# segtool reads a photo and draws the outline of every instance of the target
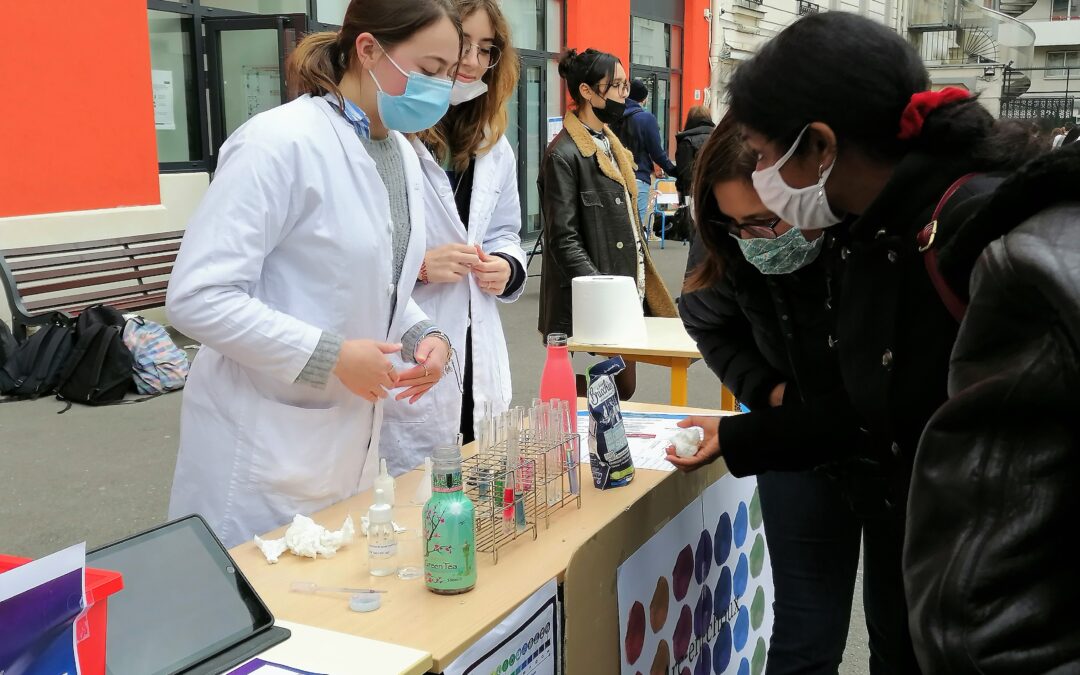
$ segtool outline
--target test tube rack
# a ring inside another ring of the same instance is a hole
[[[466,495],[473,501],[476,515],[475,549],[478,554],[487,553],[492,555],[493,563],[497,564],[499,551],[520,538],[530,535],[532,540],[537,539],[538,502],[535,489],[526,490],[520,488],[515,491],[512,503],[508,504],[504,498],[507,485],[525,485],[525,478],[536,471],[535,461],[530,457],[523,457],[516,471],[507,467],[506,453],[487,452],[463,459],[463,481]]]
[[[562,435],[554,441],[542,441],[538,435],[529,430],[523,434],[523,439],[520,445],[522,456],[533,459],[537,466],[535,485],[540,514],[545,529],[549,528],[551,515],[560,508],[571,505],[581,508],[581,488],[580,437],[575,433]]]

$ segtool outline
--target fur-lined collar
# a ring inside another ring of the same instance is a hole
[[[951,287],[963,297],[967,297],[969,290],[969,278],[980,255],[987,245],[1005,235],[1032,216],[1060,202],[1077,201],[1080,194],[1080,143],[1041,156],[1024,165],[1003,182],[974,215],[956,229],[941,249],[939,259],[940,270]]]
[[[613,131],[605,124],[603,131],[605,136],[611,145],[612,153],[618,161],[618,170],[606,154],[598,152],[596,142],[590,130],[571,112],[567,112],[564,118],[564,127],[583,157],[589,158],[596,156],[601,172],[610,179],[619,183],[629,192],[632,198],[636,199],[637,189],[635,172],[636,168],[632,153],[623,146]]]

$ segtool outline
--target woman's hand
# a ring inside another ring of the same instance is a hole
[[[487,255],[478,244],[475,249],[480,261],[472,270],[481,290],[492,295],[498,296],[504,293],[512,274],[511,264],[501,256]]]
[[[673,446],[668,446],[666,459],[682,471],[691,472],[713,462],[721,456],[721,451],[718,440],[718,431],[721,417],[702,417],[694,416],[680,421],[677,426],[681,428],[698,427],[704,429],[704,439],[696,454],[690,457],[678,457]]]
[[[450,352],[447,341],[441,337],[432,335],[422,340],[416,348],[415,357],[418,365],[410,369],[397,373],[397,387],[406,389],[396,396],[396,400],[409,399],[409,404],[414,404],[441,379],[450,357]]]
[[[377,342],[370,340],[348,340],[343,343],[333,372],[350,391],[370,402],[374,402],[388,396],[387,390],[397,386],[398,376],[393,366],[386,356],[400,351],[402,345]]]
[[[455,283],[465,278],[475,266],[480,263],[480,259],[474,246],[464,244],[447,244],[427,251],[424,260],[427,272],[427,282],[432,283]]]

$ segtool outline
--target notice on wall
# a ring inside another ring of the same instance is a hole
[[[547,141],[549,145],[561,131],[563,128],[563,117],[547,117]]]
[[[175,130],[173,72],[168,70],[152,70],[153,105],[155,126],[156,130]]]
[[[553,578],[515,610],[483,638],[471,646],[444,670],[444,675],[488,675],[495,673],[510,675],[555,675],[560,672],[561,638],[557,597],[557,581]]]
[[[275,66],[252,66],[246,65],[242,67],[247,119],[281,104],[281,76],[280,69]]]
[[[728,675],[761,675],[764,671],[772,625],[773,586],[756,479],[724,476],[668,523],[618,568],[617,587],[620,623],[621,672],[630,675],[640,672],[686,673]]]

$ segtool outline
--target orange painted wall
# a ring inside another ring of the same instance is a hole
[[[160,203],[146,4],[132,0],[98,0],[93,6],[42,0],[19,0],[5,3],[4,22],[8,27],[0,48],[0,217],[126,206]]]
[[[622,60],[624,66],[629,70],[630,58],[630,0],[567,0],[566,5],[566,22],[567,26],[566,47],[582,50],[590,47],[616,55]]]
[[[685,0],[684,17],[684,41],[682,95],[682,110],[683,120],[679,120],[678,129],[682,128],[687,112],[695,105],[705,105],[705,91],[710,87],[709,51],[709,23],[705,18],[705,12],[710,6],[710,0]],[[701,98],[695,101],[694,94],[695,89],[701,91]]]

